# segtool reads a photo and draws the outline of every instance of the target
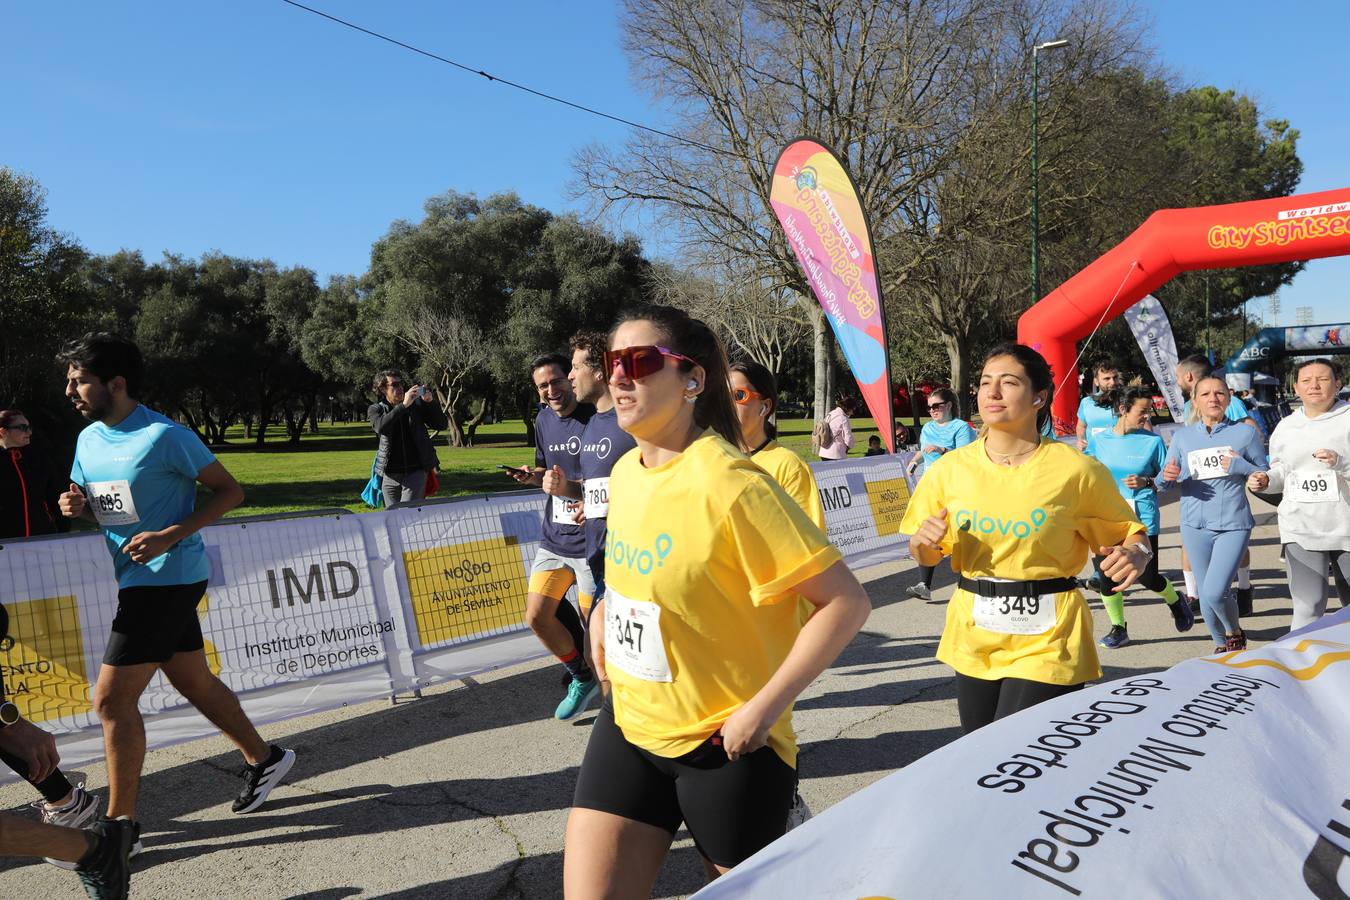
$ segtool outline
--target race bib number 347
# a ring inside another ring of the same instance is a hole
[[[105,482],[92,482],[87,485],[87,502],[99,524],[105,526],[114,526],[134,524],[140,522],[128,480]]]
[[[604,597],[605,651],[606,666],[615,666],[631,676],[645,681],[669,683],[673,680],[660,628],[661,608],[654,603],[628,599],[607,586]]]

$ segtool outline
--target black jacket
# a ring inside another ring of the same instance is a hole
[[[58,500],[69,481],[58,477],[54,468],[43,454],[30,446],[20,449],[0,449],[0,539],[44,535],[69,531],[70,523],[59,513]]]
[[[443,430],[448,427],[448,420],[437,403],[418,400],[409,407],[400,403],[391,407],[385,400],[369,406],[368,418],[380,441],[376,461],[376,473],[382,476],[387,469],[401,473],[434,469],[440,464],[427,429]]]

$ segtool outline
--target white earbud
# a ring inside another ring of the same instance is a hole
[[[1033,405],[1039,407],[1044,403],[1041,398],[1035,398]]]
[[[687,383],[687,389],[692,390],[696,390],[698,387],[698,382],[694,379],[690,379]]]
[[[761,412],[760,414],[762,417],[767,416],[768,410],[768,406],[761,406]]]

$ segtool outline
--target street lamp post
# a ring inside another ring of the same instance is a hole
[[[1044,42],[1033,46],[1032,125],[1032,207],[1031,211],[1032,233],[1032,255],[1031,264],[1032,270],[1033,304],[1041,299],[1039,252],[1039,210],[1038,187],[1039,172],[1038,157],[1038,121],[1039,51],[1065,47],[1070,42],[1062,39]]]

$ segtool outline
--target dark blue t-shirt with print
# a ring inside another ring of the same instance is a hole
[[[559,466],[570,481],[581,481],[580,459],[583,431],[595,412],[591,404],[579,404],[569,417],[561,417],[546,405],[542,405],[536,417],[536,466],[550,469],[555,465]],[[562,557],[576,559],[584,557],[586,549],[586,531],[583,525],[572,524],[572,512],[579,504],[566,498],[546,495],[544,508],[541,547]]]
[[[608,489],[609,475],[616,461],[636,445],[634,439],[619,427],[616,409],[595,413],[583,431],[580,463],[586,516],[585,552],[586,558],[598,588],[604,584],[604,556],[608,507],[610,499]]]

